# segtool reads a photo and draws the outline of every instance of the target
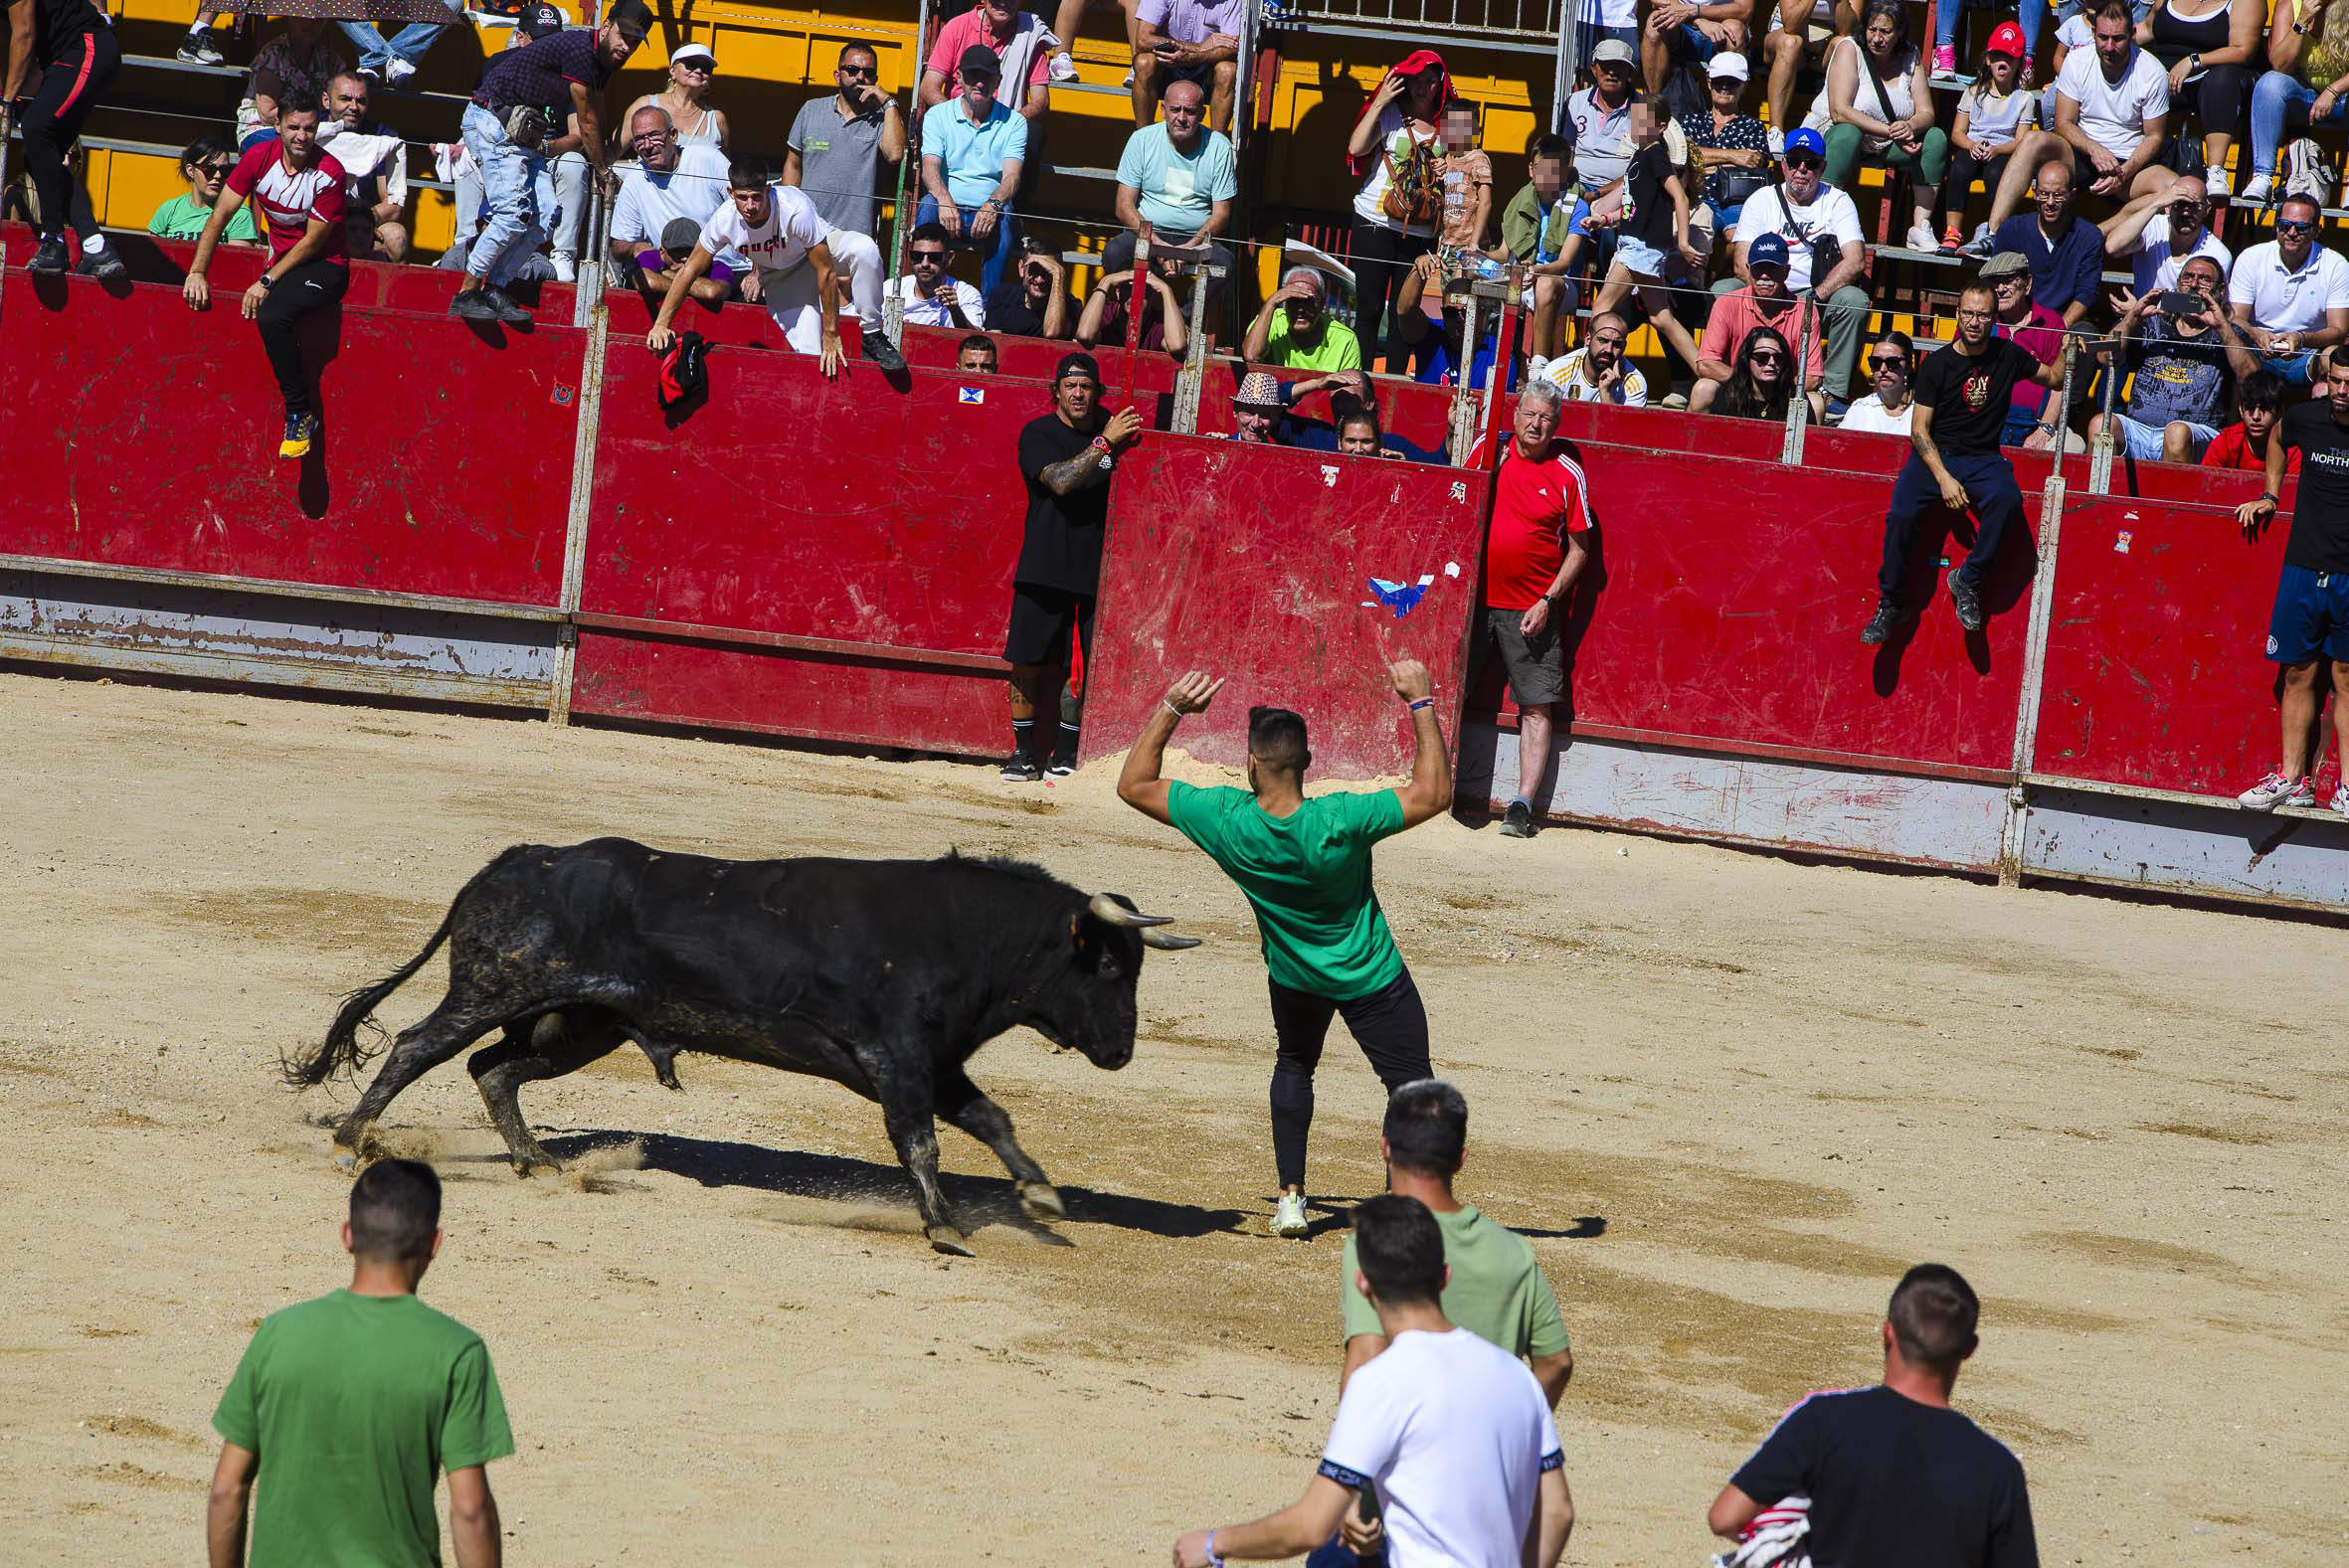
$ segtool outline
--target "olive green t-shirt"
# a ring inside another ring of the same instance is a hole
[[[248,1563],[251,1568],[434,1568],[442,1562],[434,1494],[439,1475],[510,1456],[515,1447],[486,1347],[474,1331],[411,1296],[366,1297],[344,1290],[273,1312],[258,1328],[214,1414],[213,1425],[222,1438],[259,1456]]]
[[[1255,912],[1270,978],[1285,987],[1343,1002],[1366,995],[1394,982],[1403,966],[1371,886],[1371,847],[1404,827],[1401,803],[1393,789],[1310,797],[1286,819],[1263,811],[1250,790],[1226,786],[1203,788],[1178,781],[1170,784],[1169,813],[1174,825],[1219,864],[1238,886]]]
[[[1440,1297],[1445,1317],[1510,1353],[1531,1357],[1554,1355],[1570,1347],[1557,1304],[1528,1241],[1513,1231],[1487,1219],[1471,1204],[1455,1213],[1434,1213],[1444,1238],[1444,1257],[1452,1276]],[[1345,1338],[1383,1332],[1375,1312],[1355,1284],[1358,1266],[1355,1239],[1350,1232],[1342,1256],[1342,1307]]]

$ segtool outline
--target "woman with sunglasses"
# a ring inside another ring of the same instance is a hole
[[[149,219],[148,232],[164,239],[191,241],[199,239],[224,188],[225,179],[237,162],[236,150],[225,136],[209,133],[189,144],[181,153],[180,170],[188,192],[164,201]],[[250,207],[239,207],[224,232],[225,241],[258,246],[262,237]]]
[[[725,151],[731,130],[726,117],[711,101],[717,63],[709,46],[689,41],[676,47],[670,54],[668,66],[669,85],[661,92],[637,97],[618,123],[628,125],[638,108],[657,105],[669,114],[679,146],[706,145]]]
[[[1749,332],[1737,352],[1731,375],[1714,398],[1710,412],[1729,418],[1784,421],[1793,394],[1792,351],[1786,339],[1770,327],[1755,327]]]
[[[1872,392],[1850,404],[1839,427],[1842,431],[1891,434],[1905,437],[1910,434],[1914,407],[1911,389],[1915,352],[1911,338],[1904,332],[1891,329],[1877,341],[1871,362]]]

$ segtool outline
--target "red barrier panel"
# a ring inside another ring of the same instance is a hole
[[[1087,760],[1126,748],[1167,685],[1185,669],[1202,666],[1230,679],[1230,688],[1207,720],[1186,724],[1179,744],[1203,760],[1236,766],[1245,759],[1245,709],[1260,702],[1294,707],[1312,727],[1316,775],[1356,780],[1408,771],[1411,727],[1381,673],[1385,661],[1408,656],[1427,663],[1447,704],[1456,690],[1483,543],[1483,486],[1474,474],[1424,464],[1251,446],[1205,437],[1152,436],[1122,464],[1113,495],[1096,650],[1098,666],[1087,697],[1082,750]],[[1371,577],[1425,590],[1400,617],[1372,592]]]
[[[1382,429],[1433,452],[1447,450],[1452,389],[1384,375],[1371,377],[1379,405]],[[1248,370],[1264,370],[1286,385],[1317,377],[1321,373],[1293,368],[1245,365],[1235,358],[1218,358],[1207,365],[1196,427],[1200,434],[1229,435],[1235,428],[1229,402]],[[1329,422],[1330,414],[1326,396],[1312,395],[1304,400],[1298,412],[1305,417]]]

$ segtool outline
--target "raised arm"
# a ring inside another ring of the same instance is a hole
[[[1397,791],[1406,830],[1451,808],[1454,783],[1432,696],[1432,682],[1426,667],[1418,661],[1406,659],[1389,665],[1388,676],[1397,695],[1411,705],[1415,749],[1410,780]]]
[[[1117,785],[1120,798],[1143,813],[1171,826],[1168,783],[1161,778],[1165,750],[1182,717],[1204,712],[1224,682],[1195,669],[1184,674],[1170,687],[1127,755]]]

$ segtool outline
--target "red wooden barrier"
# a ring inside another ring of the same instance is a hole
[[[1245,759],[1246,710],[1257,703],[1295,707],[1311,725],[1318,776],[1357,779],[1405,772],[1411,752],[1410,728],[1382,673],[1385,661],[1408,656],[1426,662],[1448,704],[1456,691],[1483,541],[1483,486],[1475,474],[1425,464],[1242,445],[1209,437],[1150,437],[1121,467],[1113,497],[1096,650],[1098,666],[1087,701],[1082,754],[1087,760],[1125,748],[1169,683],[1185,669],[1203,666],[1231,681],[1209,718],[1185,725],[1180,744],[1202,760],[1237,766]],[[1402,617],[1375,599],[1372,577],[1414,587],[1430,578],[1423,595]]]

